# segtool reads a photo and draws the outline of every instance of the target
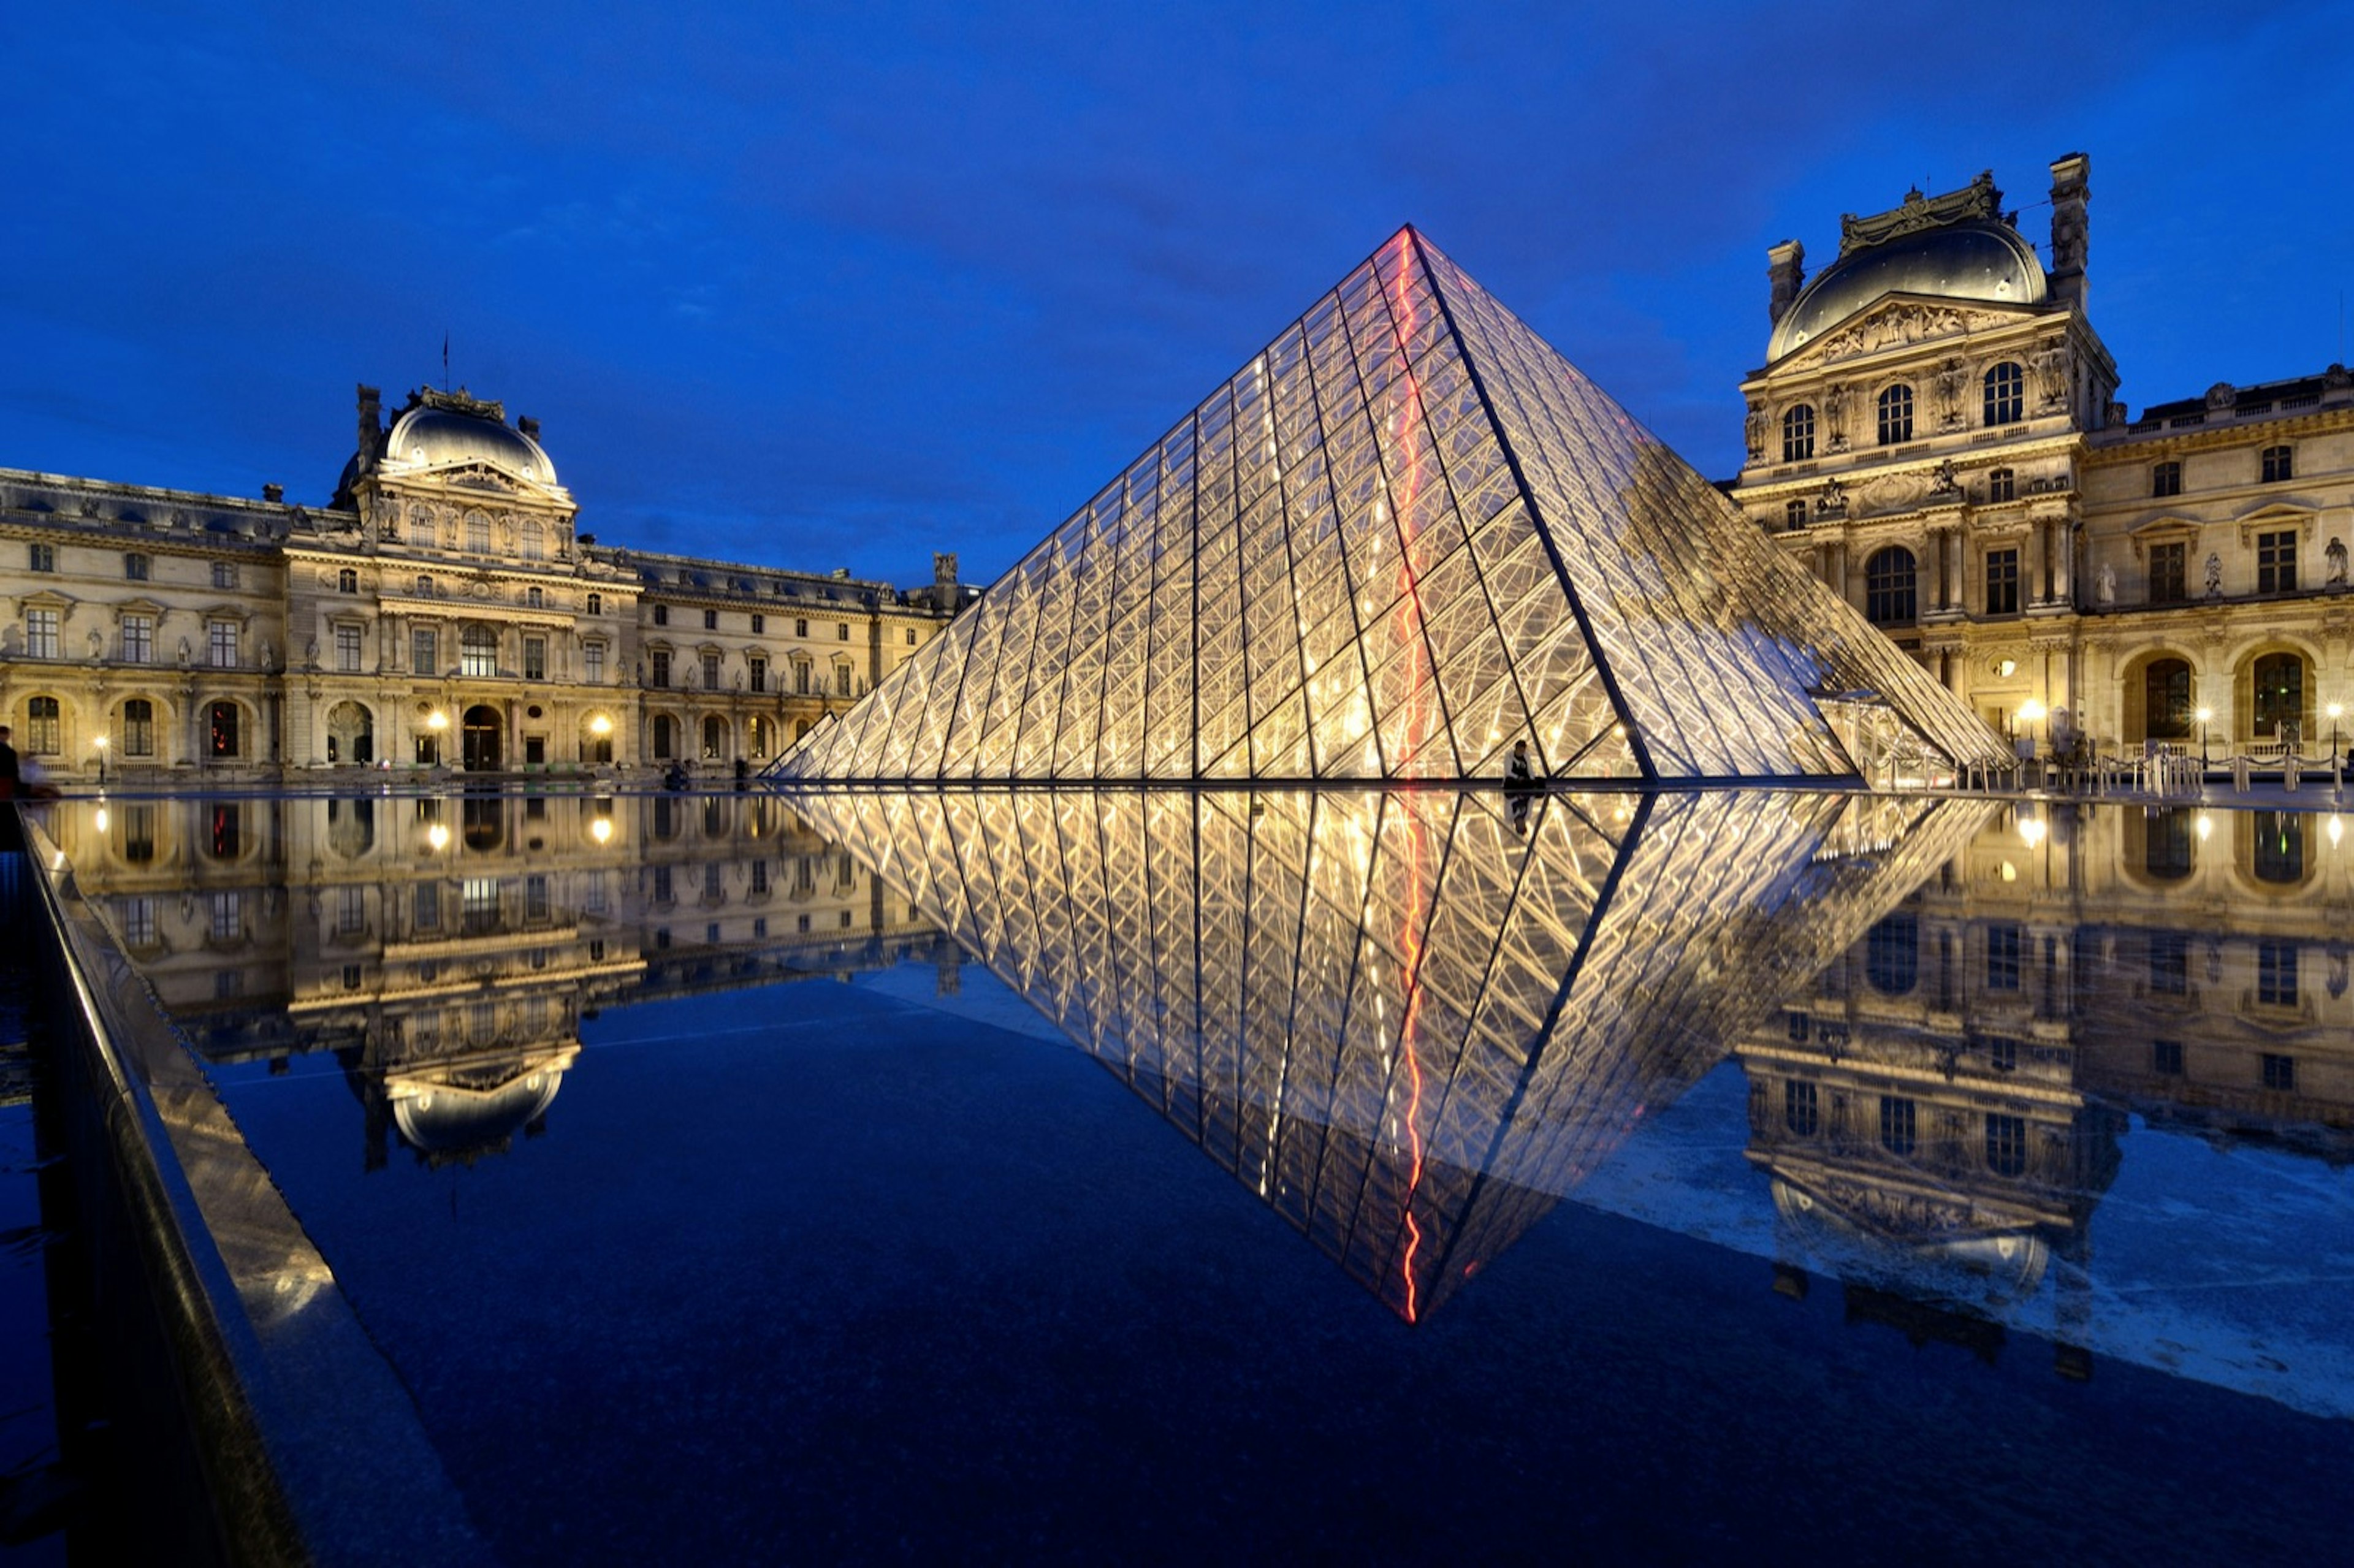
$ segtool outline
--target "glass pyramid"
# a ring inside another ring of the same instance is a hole
[[[1320,789],[1170,790],[1129,786],[1055,790],[940,788],[796,791],[794,808],[968,951],[1399,1315],[1418,1320],[1597,1169],[1647,1113],[1670,1104],[1967,842],[1991,807],[1960,800],[1791,790],[1563,791],[1508,803],[1489,791]]]
[[[1025,557],[939,636],[840,719],[811,731],[773,769],[784,778],[895,780],[1381,780],[1497,779],[1518,740],[1550,779],[1665,782],[1896,775],[2002,758],[1995,738],[1963,705],[1752,526],[1699,476],[1411,228],[1402,230]]]

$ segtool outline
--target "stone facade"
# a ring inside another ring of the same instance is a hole
[[[2021,238],[1988,174],[1967,188],[1844,223],[1840,259],[1803,289],[1804,247],[1787,241],[1769,250],[1769,361],[1745,379],[1747,461],[1727,493],[1746,513],[1905,647],[1998,730],[2044,751],[2081,737],[2108,754],[2158,742],[2265,755],[2292,740],[2315,758],[2354,735],[2331,705],[2354,706],[2354,630],[2345,595],[2347,540],[2354,536],[2354,377],[2338,366],[2313,377],[2233,388],[2146,408],[2137,420],[2115,397],[2119,372],[2086,313],[2088,159],[2073,154],[2052,164],[2052,232],[2041,257]]]
[[[21,751],[62,779],[113,779],[271,778],[316,770],[388,767],[559,773],[637,766],[761,764],[827,713],[844,710],[934,634],[966,599],[951,555],[936,557],[936,582],[910,595],[876,582],[599,546],[576,530],[577,508],[525,419],[509,426],[502,406],[458,394],[417,392],[387,428],[375,389],[360,388],[358,450],[326,507],[222,497],[0,469],[0,707]]]

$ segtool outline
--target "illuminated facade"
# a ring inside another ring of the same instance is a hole
[[[1993,736],[1850,610],[1748,528],[1714,491],[1410,228],[1396,236],[1031,553],[934,644],[838,722],[822,726],[779,767],[790,778],[898,779],[1383,779],[1500,778],[1521,744],[1553,779],[1649,782],[1861,775],[1889,782],[1994,755]]]
[[[2147,407],[2136,419],[2115,397],[2120,372],[2087,313],[2089,160],[2072,154],[2051,164],[2052,232],[2042,253],[2019,231],[1988,173],[1967,188],[1843,221],[1839,258],[1809,283],[1795,240],[1769,251],[1771,334],[1765,366],[1746,376],[1746,461],[1729,493],[1753,521],[1923,663],[1993,726],[2044,749],[2081,736],[2112,754],[2156,742],[2265,756],[2294,736],[2315,758],[2354,739],[2354,620],[2349,617],[2347,550],[2354,541],[2354,375],[2336,365],[2318,375],[2245,387],[2219,383],[2196,397]]]
[[[794,806],[998,976],[1403,1318],[1423,1318],[1605,1160],[1647,1110],[1668,1103],[1967,838],[1985,807],[1914,798],[1708,792],[1645,797],[1553,795],[1517,812],[1490,796],[1441,792],[957,791],[798,795]]]
[[[827,713],[844,708],[928,641],[962,599],[952,556],[937,556],[935,585],[910,595],[876,583],[599,546],[575,530],[577,508],[526,418],[510,425],[499,403],[421,390],[387,423],[376,389],[360,388],[357,450],[325,508],[286,504],[273,485],[260,503],[0,470],[0,707],[21,751],[63,777],[161,779],[271,778],[305,770],[388,767],[557,773],[675,762],[721,767],[765,761]]]

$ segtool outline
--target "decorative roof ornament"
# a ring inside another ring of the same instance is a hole
[[[1840,256],[1904,235],[1965,221],[2014,222],[2015,216],[2001,212],[2002,193],[1996,187],[1991,170],[1986,170],[1962,189],[1927,197],[1916,187],[1909,189],[1901,206],[1870,217],[1842,214]]]
[[[430,387],[411,391],[406,408],[424,408],[502,423],[506,422],[503,401],[473,398],[462,385],[454,393],[434,390]]]

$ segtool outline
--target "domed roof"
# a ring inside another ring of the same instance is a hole
[[[448,1154],[485,1150],[498,1146],[546,1110],[561,1085],[561,1068],[543,1065],[487,1089],[429,1080],[414,1085],[387,1083],[397,1090],[393,1102],[394,1119],[406,1141],[424,1154]]]
[[[1845,253],[1805,288],[1772,331],[1767,360],[1778,360],[1887,294],[1896,292],[2015,304],[2038,304],[2046,299],[2046,274],[2031,244],[2000,220],[1973,220],[1916,230]]]
[[[395,420],[385,447],[385,463],[406,468],[437,467],[472,461],[487,462],[518,477],[546,484],[556,483],[556,473],[545,452],[534,440],[504,423],[503,418],[423,402],[407,410]],[[485,411],[498,405],[480,405]]]

